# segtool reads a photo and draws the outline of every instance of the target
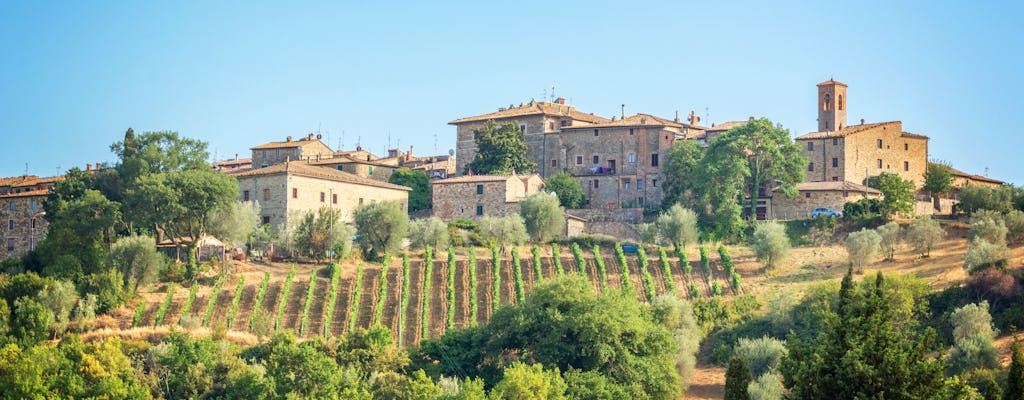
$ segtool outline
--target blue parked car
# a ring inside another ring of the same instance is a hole
[[[838,218],[842,217],[842,212],[828,208],[823,207],[819,207],[814,209],[811,214],[811,219],[816,218],[819,216],[829,216]]]

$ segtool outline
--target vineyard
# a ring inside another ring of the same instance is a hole
[[[397,257],[385,257],[385,264],[350,262],[327,266],[313,266],[241,264],[237,272],[227,277],[198,282],[186,288],[175,284],[168,284],[119,310],[121,328],[172,325],[191,327],[197,325],[265,335],[288,329],[300,337],[336,336],[359,327],[370,327],[378,324],[389,328],[398,342],[407,347],[425,339],[438,337],[448,330],[486,323],[499,306],[520,302],[538,281],[564,274],[586,274],[596,290],[621,289],[645,302],[665,293],[691,297],[729,295],[740,292],[739,279],[727,254],[720,250],[718,260],[705,248],[701,248],[698,267],[691,266],[686,254],[663,248],[642,249],[629,254],[619,245],[606,249],[595,246],[586,250],[575,244],[566,251],[558,246],[501,249],[455,248],[442,250],[443,257],[437,257],[437,248],[414,252]],[[528,251],[529,256],[521,257],[520,251]],[[653,250],[653,259],[644,250]]]

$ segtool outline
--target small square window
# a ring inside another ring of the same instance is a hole
[[[576,165],[582,165],[583,163],[583,156],[576,156]]]
[[[643,185],[644,181],[642,179],[638,179],[637,182],[637,188],[638,190],[642,190],[643,189]]]
[[[555,128],[554,122],[549,122],[549,130],[554,130]]]
[[[630,153],[627,155],[627,159],[629,163],[635,163],[636,161],[636,154],[634,153]]]
[[[325,202],[325,199],[326,197],[324,192],[320,192],[320,202]]]
[[[483,194],[483,186],[482,184],[478,184],[477,186],[476,184],[476,193],[479,195]]]
[[[832,179],[832,181],[838,181],[838,177],[837,176],[833,176]]]
[[[838,138],[833,138],[832,140],[832,144],[834,145],[838,145]]]
[[[518,127],[520,127],[520,131],[525,134],[527,130],[527,125],[523,124],[522,124]]]
[[[599,136],[599,131],[598,129],[594,129],[594,137]]]
[[[292,191],[292,198],[297,198],[298,193],[298,189],[297,188],[293,188]]]
[[[557,161],[556,159],[552,159],[550,163],[551,165],[551,167],[557,167]]]
[[[812,162],[808,164],[808,168],[807,171],[814,171],[814,163]]]
[[[364,198],[359,198],[358,201],[358,205],[363,205],[364,201]]]
[[[332,202],[333,204],[337,204],[338,202],[338,195],[336,194],[332,194]]]
[[[268,189],[264,189],[263,192],[263,200],[265,201],[269,201],[270,199],[270,190]]]
[[[564,126],[568,126],[568,121],[566,120],[562,120],[561,122],[561,126],[566,127]]]
[[[832,166],[833,168],[837,168],[838,166],[838,158],[833,158],[832,161]]]
[[[629,135],[634,135],[634,128],[630,128],[629,131]]]
[[[631,182],[631,181],[627,179],[628,180],[624,180],[623,185],[624,185],[624,189],[628,190],[629,188],[630,190]]]
[[[10,220],[9,221],[9,230],[14,230],[14,220],[12,219]]]
[[[14,238],[7,238],[6,245],[7,251],[9,252],[13,252],[15,247],[15,243]]]
[[[599,180],[595,179],[594,181],[593,179],[593,187],[595,188],[599,188]]]
[[[483,206],[481,205],[477,205],[476,208],[476,215],[478,216],[482,216],[483,214]]]
[[[594,155],[592,158],[592,163],[595,164],[599,164],[599,157],[598,155]]]
[[[805,198],[809,198],[811,197],[811,193],[810,192],[806,192],[805,193],[804,192]]]
[[[267,225],[270,224],[270,216],[263,216],[262,219],[262,223],[263,225]]]

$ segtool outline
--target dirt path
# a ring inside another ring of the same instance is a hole
[[[326,301],[331,283],[330,278],[324,278],[318,275],[316,285],[314,289],[314,300],[311,306],[308,317],[306,331],[303,333],[305,337],[323,336],[323,329],[324,315],[326,307]],[[325,270],[323,272],[330,272]]]
[[[493,311],[492,308],[493,301],[491,284],[492,280],[491,276],[493,267],[489,261],[485,261],[477,258],[477,298],[478,310],[477,321],[478,325],[482,325],[486,323]]]
[[[363,272],[363,277],[360,300],[359,309],[356,326],[358,328],[370,328],[373,324],[376,303],[379,292],[379,284],[380,270],[378,266],[365,265]]]
[[[401,265],[393,263],[388,268],[386,279],[387,285],[386,296],[382,301],[384,302],[381,320],[381,325],[387,327],[391,330],[393,339],[397,344],[398,332],[398,314],[400,307],[402,276]]]
[[[306,296],[306,292],[309,285],[308,274],[303,274],[299,271],[293,281],[290,294],[288,299],[283,299],[286,303],[282,323],[281,330],[290,329],[297,333],[299,326],[298,326]]]
[[[259,281],[254,284],[248,284],[244,287],[234,319],[232,323],[228,328],[229,330],[244,331],[249,331],[248,322],[252,312],[252,307],[254,306],[255,298],[259,288]]]
[[[428,329],[430,338],[435,338],[441,336],[446,331],[447,311],[447,261],[434,261],[433,266],[430,287],[431,298],[429,300],[430,314],[430,319]]]
[[[725,369],[721,367],[707,366],[703,366],[697,365],[691,378],[689,387],[683,395],[683,399],[688,400],[718,400],[724,398]]]

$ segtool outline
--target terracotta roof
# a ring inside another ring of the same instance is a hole
[[[982,175],[970,174],[954,168],[950,166],[949,168],[953,175],[958,177],[992,183],[999,184],[1004,184],[1006,182],[995,179],[983,176]]]
[[[210,164],[213,166],[236,165],[247,164],[252,164],[252,158],[241,158],[239,159],[232,159],[217,161]]]
[[[819,182],[802,182],[795,185],[795,188],[799,191],[841,191],[864,192],[880,195],[882,194],[879,190],[863,185],[858,184],[847,181],[821,181]]]
[[[907,132],[901,132],[901,137],[909,138],[922,139],[927,139],[930,137],[923,135],[915,134]]]
[[[468,183],[476,183],[489,182],[506,181],[511,178],[516,178],[520,180],[526,179],[535,174],[530,174],[526,175],[467,175],[451,178],[435,180],[432,184]]]
[[[705,128],[706,131],[712,132],[727,131],[733,128],[740,126],[746,125],[749,121],[729,121],[719,124],[717,124],[709,128]]]
[[[0,178],[0,186],[13,186],[22,184],[28,182],[32,182],[40,178],[34,175],[27,175],[25,176],[20,176],[12,177]]]
[[[822,86],[835,84],[836,85],[840,85],[845,87],[849,86],[845,84],[834,80],[835,79],[830,79],[830,80],[817,84],[817,86]]]
[[[350,173],[320,166],[310,165],[303,161],[293,161],[289,162],[277,164],[264,168],[255,169],[238,173],[227,173],[236,177],[260,176],[264,175],[285,174],[304,176],[342,182],[400,190],[411,191],[412,189],[407,187],[371,179],[360,177]]]
[[[829,138],[844,137],[848,136],[882,126],[901,124],[901,121],[889,121],[887,122],[874,123],[849,126],[837,131],[823,132],[814,132],[805,134],[797,137],[796,140],[820,139],[825,138]]]
[[[302,138],[304,139],[290,141],[278,142],[270,142],[265,144],[250,148],[252,150],[272,149],[283,148],[291,148],[304,146],[316,142],[322,142],[318,139],[314,139]]]
[[[9,198],[32,197],[41,196],[46,196],[51,192],[47,188],[42,190],[37,190],[25,191],[18,193],[11,193],[3,195],[0,195],[0,198],[6,199]]]
[[[610,121],[591,125],[562,127],[563,130],[576,129],[589,129],[607,127],[647,126],[667,126],[681,128],[684,124],[671,120],[658,117],[648,114],[639,113],[619,120]]]
[[[601,123],[610,121],[602,117],[577,111],[575,107],[562,104],[530,101],[530,103],[516,107],[512,107],[495,112],[481,115],[462,118],[449,122],[449,124],[454,125],[469,122],[473,122],[517,117],[531,115],[549,115],[568,116],[575,120],[591,123]]]

